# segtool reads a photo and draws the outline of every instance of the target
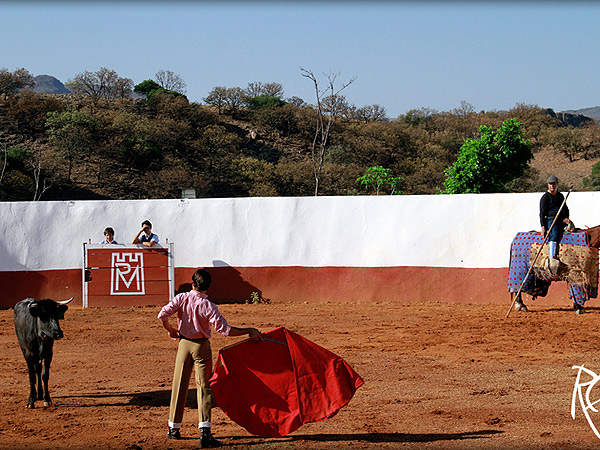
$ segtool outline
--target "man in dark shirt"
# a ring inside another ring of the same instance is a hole
[[[540,221],[542,229],[542,236],[546,236],[546,233],[549,231],[548,243],[549,247],[549,258],[556,258],[558,255],[558,245],[562,238],[564,230],[564,225],[570,224],[569,214],[569,210],[566,203],[561,210],[560,208],[564,201],[564,196],[557,188],[559,179],[555,176],[550,176],[547,180],[548,186],[548,191],[542,197],[540,201]],[[550,227],[558,213],[558,216],[554,225],[551,230]]]

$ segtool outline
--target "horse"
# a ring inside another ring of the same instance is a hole
[[[559,258],[561,262],[558,267],[549,267],[546,249],[540,249],[540,245],[544,242],[544,238],[539,231],[518,232],[511,244],[508,280],[508,290],[516,310],[524,311],[528,310],[521,297],[522,292],[532,296],[532,300],[547,295],[549,287],[553,281],[567,281],[569,292],[569,297],[573,302],[573,307],[578,314],[585,312],[583,307],[589,299],[598,297],[598,250],[600,246],[600,226],[584,229],[567,230],[561,239]],[[539,254],[532,271],[530,271],[532,260]]]

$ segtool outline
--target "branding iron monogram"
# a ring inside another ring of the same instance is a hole
[[[112,253],[111,288],[111,295],[145,295],[143,252],[130,253]]]

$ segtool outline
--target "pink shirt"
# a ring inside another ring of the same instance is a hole
[[[180,334],[185,337],[190,339],[211,338],[211,323],[216,331],[226,336],[230,334],[231,327],[219,311],[218,307],[208,299],[206,294],[193,290],[186,293],[181,293],[175,296],[168,304],[163,307],[158,315],[159,319],[163,320],[177,312],[178,318],[178,329]]]

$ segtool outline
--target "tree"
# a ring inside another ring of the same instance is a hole
[[[364,174],[356,180],[360,184],[368,189],[374,189],[378,196],[380,191],[385,186],[389,187],[391,191],[390,194],[401,193],[398,189],[400,184],[404,179],[401,177],[391,177],[391,169],[385,168],[381,166],[375,166],[366,169]]]
[[[20,201],[31,200],[35,201],[39,200],[44,191],[50,187],[44,179],[42,188],[40,186],[42,163],[42,153],[40,144],[34,143],[35,151],[31,151],[26,145],[19,145],[7,148],[6,144],[3,144],[4,154],[4,163],[2,173],[0,177],[0,199],[8,201]],[[29,169],[33,169],[33,180],[29,173]]]
[[[227,88],[223,86],[217,86],[212,89],[209,93],[207,97],[202,99],[209,105],[216,106],[218,110],[218,114],[221,115],[224,107],[226,103]]]
[[[506,183],[521,176],[532,158],[531,143],[523,139],[521,128],[522,123],[515,119],[510,119],[503,122],[502,126],[495,132],[488,126],[479,126],[480,138],[465,139],[456,162],[443,172],[447,177],[444,183],[447,193],[453,194],[464,193],[491,193],[503,191]]]
[[[358,119],[365,123],[374,122],[381,122],[386,121],[387,118],[385,108],[379,105],[375,104],[374,105],[366,106],[360,108],[356,110],[355,114]]]
[[[279,83],[272,82],[264,84],[260,82],[251,82],[245,90],[245,93],[248,98],[253,98],[262,95],[266,95],[274,97],[282,98],[284,93],[283,86]]]
[[[225,103],[228,107],[229,111],[233,114],[237,112],[240,106],[247,102],[247,98],[244,90],[238,87],[234,87],[232,88],[227,88],[225,95]]]
[[[597,157],[600,152],[600,127],[596,124],[594,124],[580,129],[581,137],[581,146],[583,154],[583,158],[587,160],[591,158]]]
[[[239,148],[241,141],[238,135],[227,131],[226,127],[219,125],[210,125],[203,128],[200,135],[194,145],[195,149],[194,153],[189,159],[190,165],[202,173],[209,176],[218,183],[222,183],[229,184],[228,173],[231,166],[231,162],[239,153]]]
[[[429,108],[421,108],[417,109],[413,109],[409,110],[406,114],[400,116],[398,120],[407,124],[408,125],[416,127],[419,126],[426,128],[433,120],[434,116],[440,114],[436,110]]]
[[[85,71],[75,76],[75,78],[65,83],[66,87],[76,94],[90,96],[95,106],[101,98],[110,99],[130,97],[133,87],[133,81],[128,78],[122,78],[113,70],[103,67],[95,72]]]
[[[67,180],[71,182],[72,171],[74,163],[93,151],[96,142],[95,137],[95,132],[101,125],[89,115],[80,111],[66,111],[64,112],[51,112],[46,123],[47,132],[50,142],[59,150],[61,154],[68,162],[68,167]]]
[[[335,82],[339,74],[332,74],[326,75],[327,79],[327,86],[322,91],[319,87],[319,83],[312,71],[300,68],[302,75],[312,81],[315,88],[317,120],[316,120],[314,137],[310,148],[311,152],[310,157],[313,164],[315,183],[314,195],[318,196],[319,185],[331,128],[339,113],[338,108],[341,102],[335,100],[340,97],[340,93],[356,80],[353,78],[339,88],[335,88]],[[325,97],[327,99],[326,106],[324,102]]]
[[[583,178],[583,185],[595,191],[600,190],[600,162],[598,162],[593,165],[590,177]]]
[[[32,74],[23,68],[17,69],[13,72],[8,71],[5,67],[0,70],[0,93],[7,97],[16,93],[21,89],[33,87],[35,83]]]
[[[345,96],[341,95],[328,95],[321,99],[323,110],[326,114],[335,114],[336,119],[340,117],[344,118],[349,119],[355,116],[356,108],[354,105],[349,104]]]
[[[278,131],[283,136],[288,136],[298,131],[297,108],[289,104],[284,104],[280,106],[276,106],[260,108],[255,110],[253,116],[253,122],[254,122]]]
[[[277,192],[282,196],[296,196],[305,195],[306,192],[311,189],[314,179],[312,165],[310,161],[296,161],[285,159],[281,159],[275,167],[275,172],[277,185],[276,186]]]
[[[64,104],[55,96],[49,96],[41,94],[37,94],[30,90],[24,90],[15,95],[10,97],[6,102],[6,117],[8,128],[12,133],[20,134],[32,138],[44,133],[48,113],[52,111],[59,111],[64,109]]]
[[[257,109],[273,107],[282,106],[286,103],[278,97],[273,96],[266,94],[261,94],[249,100],[249,107],[252,109]]]
[[[215,106],[218,108],[218,114],[221,115],[226,106],[230,113],[235,114],[239,108],[239,107],[248,102],[247,94],[245,90],[239,87],[227,88],[223,86],[219,86],[212,89],[208,96],[203,99],[207,104]]]
[[[2,153],[3,159],[2,168],[0,172],[0,185],[1,185],[5,175],[6,170],[8,163],[8,148],[7,144],[3,142],[2,145]]]
[[[282,98],[284,94],[284,90],[283,87],[280,83],[272,82],[270,83],[266,83],[264,86],[264,91],[263,93],[270,96]]]
[[[133,90],[136,93],[147,96],[149,93],[155,90],[161,89],[161,87],[158,83],[153,80],[149,79],[147,79],[140,83],[135,86]]]
[[[41,197],[51,186],[47,179],[42,177],[43,162],[44,162],[42,145],[38,143],[33,144],[33,149],[30,153],[29,162],[33,172],[34,190],[33,201],[39,201]]]
[[[120,112],[113,117],[109,129],[111,140],[109,146],[114,153],[112,159],[121,162],[128,168],[137,170],[143,173],[149,170],[155,170],[159,169],[162,163],[162,157],[160,145],[158,143],[158,137],[164,137],[149,118],[126,112]]]
[[[286,102],[295,106],[299,108],[303,108],[307,106],[306,102],[301,98],[296,96],[289,97],[291,98],[286,99]]]
[[[186,84],[180,76],[176,74],[169,70],[164,70],[160,69],[155,75],[158,85],[164,89],[170,91],[175,91],[181,94],[185,94],[186,90]]]
[[[583,153],[582,136],[581,130],[570,126],[568,127],[549,128],[540,134],[539,139],[541,143],[557,151],[563,152],[569,159],[572,163],[577,158],[578,154]]]
[[[471,104],[464,100],[462,100],[460,106],[455,108],[452,110],[452,114],[456,115],[456,116],[464,118],[469,116],[475,114],[475,110],[473,106]]]
[[[187,97],[183,94],[177,91],[172,90],[168,90],[161,88],[150,91],[146,97],[149,104],[158,102],[162,102],[163,98],[166,96],[183,99],[186,103],[188,101]],[[157,97],[160,99],[156,100],[156,98]]]
[[[278,195],[275,185],[274,164],[247,156],[242,156],[232,160],[231,167],[233,181],[250,196],[257,197],[270,197]]]

